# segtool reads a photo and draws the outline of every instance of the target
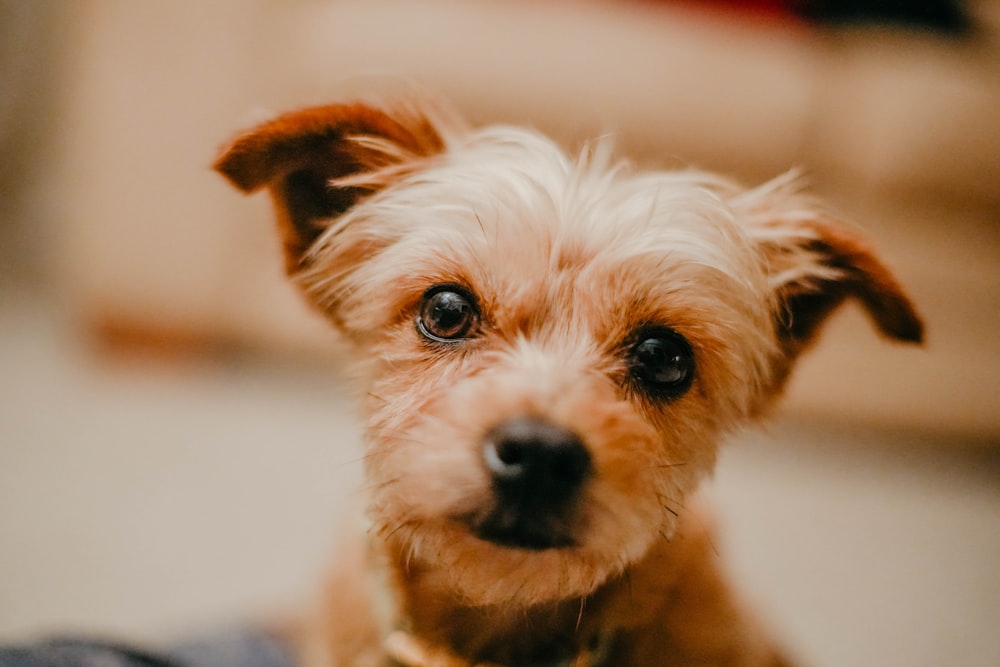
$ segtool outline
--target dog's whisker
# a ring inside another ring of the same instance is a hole
[[[410,534],[407,540],[409,545],[407,549],[405,561],[405,571],[408,575],[411,571],[411,565],[416,556],[417,545],[413,537],[419,528],[419,524],[415,522],[410,527]]]
[[[478,212],[474,210],[473,213],[476,221],[483,236],[484,240],[489,241],[488,235],[481,217]]]
[[[667,491],[662,490],[662,485],[660,490],[655,492],[658,499],[664,502],[668,502],[682,509],[687,509],[683,498],[676,498],[669,494],[674,493],[678,493],[678,489],[672,487]]]
[[[386,526],[379,526],[378,535],[387,541],[390,540],[401,530],[408,527],[414,526],[414,520],[407,520],[399,521],[392,529],[385,533]]]
[[[711,550],[716,557],[720,559],[721,555],[715,544],[710,530],[706,528],[704,531],[705,538]]]
[[[675,518],[679,518],[680,514],[680,510],[673,508],[669,503],[661,498],[660,501],[660,507],[665,510]]]
[[[350,459],[344,460],[335,465],[339,468],[343,468],[363,463],[367,460],[371,453],[366,453],[359,456]]]
[[[382,480],[368,480],[362,487],[365,492],[371,493],[375,493],[383,491],[386,489],[399,483],[403,479],[400,477],[393,478]]]
[[[656,495],[660,503],[660,506],[676,518],[680,516],[680,513],[684,508],[683,504],[663,494],[657,493]],[[681,509],[675,509],[671,507],[671,503],[676,505]]]

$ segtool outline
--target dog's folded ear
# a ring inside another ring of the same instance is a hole
[[[922,343],[924,325],[913,304],[891,271],[881,260],[863,234],[824,212],[810,200],[794,193],[794,179],[783,179],[776,183],[738,197],[738,208],[745,207],[743,213],[748,221],[747,228],[765,263],[773,299],[775,325],[783,358],[775,378],[776,388],[783,383],[795,358],[815,340],[824,322],[846,300],[855,299],[863,308],[877,329],[891,340],[907,343]]]
[[[414,168],[418,161],[444,151],[445,139],[429,115],[414,104],[401,104],[386,110],[362,102],[315,107],[287,113],[236,136],[223,150],[213,166],[236,187],[247,194],[268,187],[274,201],[284,244],[287,270],[292,273],[302,265],[307,250],[333,219],[345,212],[358,201]]]
[[[923,338],[923,324],[912,303],[892,273],[878,258],[867,239],[846,227],[822,220],[805,223],[790,239],[795,249],[790,251],[787,246],[769,249],[786,258],[797,257],[798,266],[786,267],[771,277],[778,292],[778,333],[789,346],[800,348],[810,343],[829,314],[846,299],[853,298],[859,301],[879,331],[893,340],[909,343],[921,343]]]

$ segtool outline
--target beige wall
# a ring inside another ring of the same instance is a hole
[[[765,178],[796,164],[807,167],[818,189],[871,231],[929,319],[930,343],[925,351],[903,350],[879,342],[855,313],[838,318],[825,342],[799,373],[786,405],[796,414],[945,433],[963,440],[1000,442],[1000,302],[1000,92],[995,35],[965,45],[912,34],[855,32],[824,36],[803,28],[735,22],[683,8],[637,3],[223,1],[201,4],[91,0],[62,6],[58,105],[52,125],[57,149],[37,196],[51,219],[44,245],[62,300],[85,326],[137,335],[325,351],[327,333],[302,307],[282,279],[265,200],[239,198],[207,169],[216,148],[232,131],[275,110],[332,99],[360,86],[355,75],[387,72],[416,78],[446,95],[475,120],[528,122],[570,141],[601,130],[618,132],[623,149],[645,161],[717,168],[751,180]]]

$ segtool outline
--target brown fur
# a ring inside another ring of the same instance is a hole
[[[241,135],[223,153],[215,167],[246,193],[267,186],[275,202],[290,276],[356,349],[364,385],[371,526],[369,544],[345,552],[331,580],[325,611],[301,643],[307,660],[322,665],[389,665],[456,667],[467,665],[659,665],[770,666],[787,664],[736,601],[718,569],[702,515],[691,505],[698,482],[712,470],[720,437],[764,412],[777,396],[797,356],[814,341],[826,317],[847,298],[859,300],[883,334],[902,341],[919,342],[923,327],[909,300],[861,235],[823,214],[785,178],[750,191],[714,176],[692,172],[637,174],[609,159],[602,144],[590,148],[575,162],[542,137],[509,127],[469,131],[408,104],[386,111],[363,103],[295,111]],[[566,539],[543,549],[511,546],[482,535],[481,526],[506,511],[482,456],[492,428],[526,415],[579,435],[588,455],[588,476],[571,504],[545,520],[544,529]],[[638,385],[631,359],[637,339],[652,327],[668,327],[688,341],[696,367],[689,387],[665,399]],[[467,338],[440,343],[421,334],[421,309],[434,285],[456,285],[474,296],[475,328]]]
[[[329,180],[358,172],[371,172],[392,163],[411,162],[418,156],[433,154],[442,151],[443,141],[428,119],[417,115],[408,115],[406,108],[397,109],[395,116],[376,108],[357,103],[313,108],[280,116],[234,139],[213,167],[227,177],[234,186],[248,193],[270,184],[286,251],[289,272],[295,270],[299,260],[322,229],[316,222],[346,211],[365,192],[363,188],[328,189]],[[365,136],[382,138],[390,143],[379,146],[365,145],[350,139]],[[392,146],[395,150],[386,153],[384,145]]]

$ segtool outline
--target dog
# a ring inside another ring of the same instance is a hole
[[[324,614],[299,639],[304,664],[419,667],[506,666],[774,666],[791,664],[742,606],[721,572],[695,488],[712,471],[722,436],[764,417],[780,395],[796,359],[814,342],[825,320],[843,302],[855,299],[886,338],[918,344],[924,327],[910,299],[864,237],[803,194],[793,173],[752,189],[698,170],[642,171],[615,157],[607,138],[570,154],[536,131],[504,125],[473,129],[432,100],[407,98],[389,102],[350,102],[292,111],[235,136],[213,166],[243,193],[271,192],[289,277],[351,347],[357,366],[366,426],[367,536],[344,554],[329,583]]]

